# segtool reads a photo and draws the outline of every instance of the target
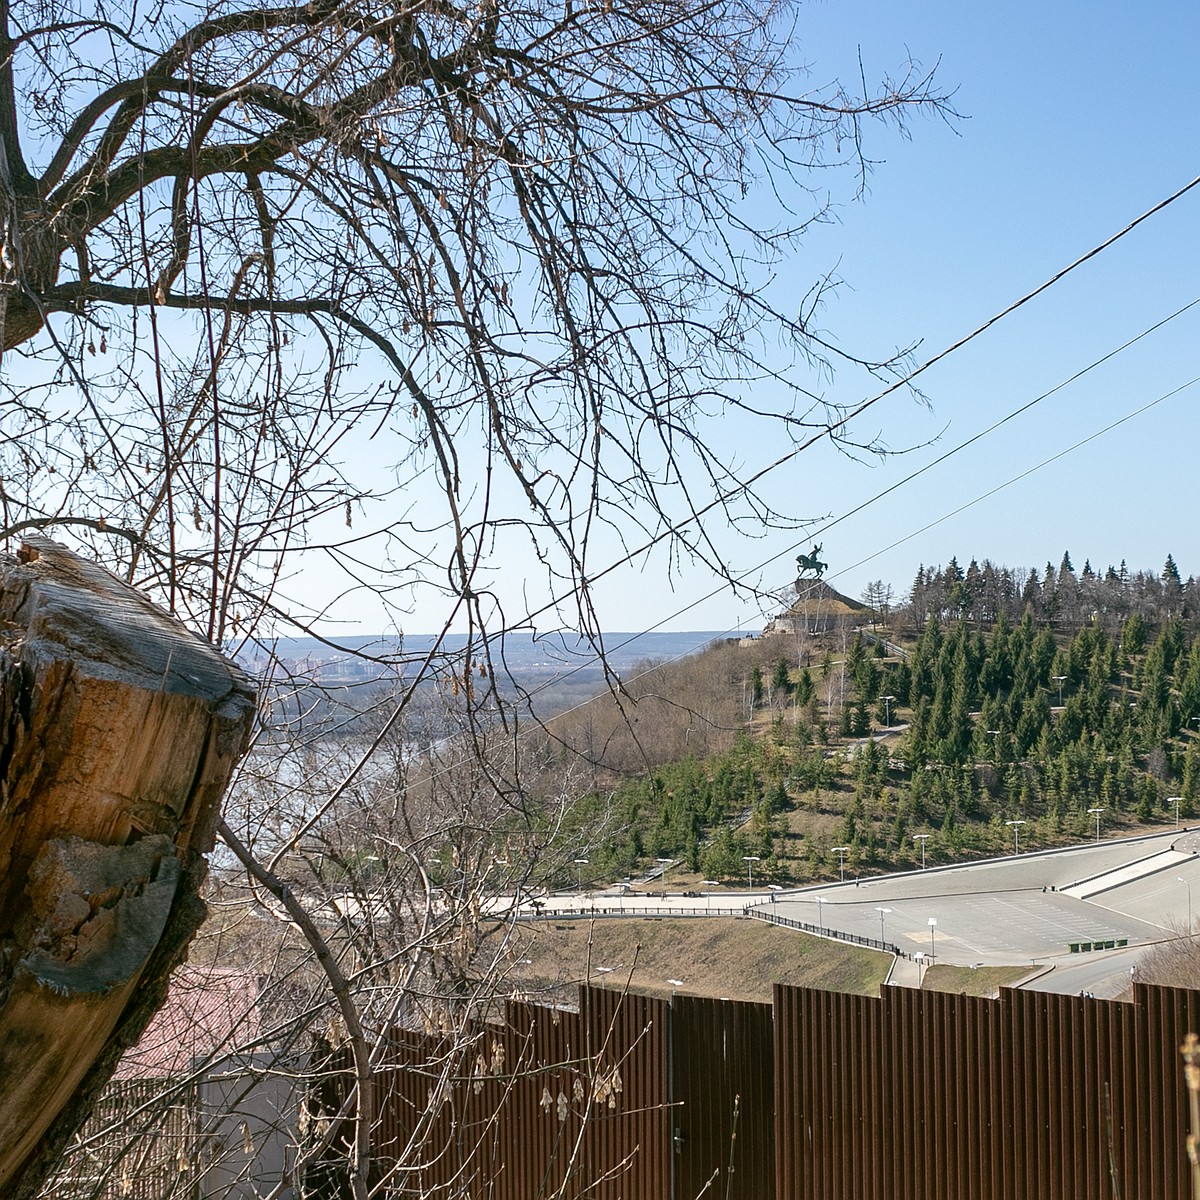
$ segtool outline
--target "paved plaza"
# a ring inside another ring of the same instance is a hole
[[[1034,977],[1025,985],[1046,990],[1114,995],[1126,988],[1138,957],[1150,946],[1187,928],[1193,888],[1200,900],[1200,833],[1182,829],[1140,838],[1086,844],[1064,850],[1005,857],[984,862],[824,885],[777,895],[774,905],[780,915],[850,934],[882,939],[921,959],[901,974],[919,972],[922,960],[969,966],[1028,965]]]
[[[1193,922],[1192,898],[1200,905],[1200,830],[1182,828],[1137,838],[1095,842],[1053,851],[1013,855],[974,863],[854,879],[791,890],[621,895],[616,891],[551,896],[538,903],[547,911],[587,910],[604,917],[660,915],[726,915],[750,907],[836,933],[880,940],[895,945],[909,957],[898,959],[890,981],[915,986],[929,961],[965,966],[1028,965],[1029,975],[1019,986],[1040,990],[1114,996],[1127,989],[1138,958],[1158,942],[1181,934]]]

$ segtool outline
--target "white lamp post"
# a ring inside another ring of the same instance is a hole
[[[926,841],[930,835],[928,834],[913,835],[913,841],[920,843],[921,853],[921,869],[926,870]]]
[[[822,932],[825,928],[823,918],[823,905],[825,901],[825,898],[821,896],[816,896],[815,898],[818,905],[818,927]]]
[[[1179,829],[1180,821],[1180,804],[1183,798],[1177,795],[1165,798],[1165,804],[1169,806],[1173,805],[1175,812],[1175,828]]]
[[[839,868],[840,882],[844,882],[844,873],[845,857],[851,848],[849,845],[837,846],[831,847],[831,852],[839,854]]]
[[[885,920],[886,914],[890,913],[893,909],[886,907],[878,907],[877,905],[876,910],[879,914],[880,924],[880,939],[881,943],[886,943],[885,930]]]
[[[753,890],[752,875],[754,861],[755,862],[761,861],[760,856],[751,856],[743,856],[743,861],[747,861],[748,879],[748,890]]]
[[[885,695],[881,698],[885,701],[885,725],[890,727],[890,703],[895,699],[895,695]]]
[[[1063,704],[1062,695],[1062,684],[1068,676],[1062,675],[1058,675],[1050,677],[1058,684],[1059,702],[1059,707],[1061,708]]]
[[[1088,813],[1094,816],[1095,822],[1095,841],[1098,843],[1100,839],[1100,820],[1101,814],[1106,810],[1102,807],[1094,807],[1087,809]]]
[[[582,865],[588,865],[589,861],[585,856],[572,860],[577,867],[577,879],[578,889],[582,892]]]
[[[937,917],[931,917],[927,919],[930,930],[931,942],[931,946],[929,958],[931,963],[935,960],[936,955],[935,950],[935,933],[938,922]]]
[[[1019,855],[1019,827],[1026,823],[1024,819],[1015,819],[1004,822],[1013,829],[1014,841],[1014,855]]]
[[[1192,897],[1191,893],[1190,882],[1182,877],[1177,877],[1177,881],[1184,883],[1187,889],[1188,903],[1188,918],[1187,933],[1190,938],[1193,924],[1192,915]]]

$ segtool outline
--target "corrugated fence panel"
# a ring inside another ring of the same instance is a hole
[[[1073,996],[1005,990],[998,1001],[888,987],[880,999],[777,986],[774,1007],[682,997],[667,1001],[584,988],[578,1012],[512,1003],[503,1022],[456,1040],[403,1031],[393,1033],[379,1077],[378,1184],[391,1195],[453,1200],[691,1200],[699,1196],[748,1200],[1187,1200],[1186,1101],[1178,1048],[1188,1030],[1200,1031],[1200,991],[1138,985],[1130,1004]],[[343,1053],[322,1082],[335,1113],[353,1083]]]
[[[393,1195],[427,1197],[431,1200],[446,1200],[468,1193],[474,1167],[471,1141],[467,1137],[470,1090],[462,1081],[470,1071],[470,1048],[452,1040],[405,1030],[394,1030],[389,1038],[386,1062],[376,1078],[380,1128],[375,1147],[385,1185]]]
[[[1133,1004],[1043,993],[1006,990],[998,1001],[889,988],[879,1000],[781,987],[775,993],[777,1196],[784,1200],[1101,1200],[1187,1200],[1185,1101],[1178,1047],[1186,1031],[1200,1028],[1200,991],[1136,986]]]
[[[670,1200],[671,1114],[668,1109],[668,1065],[669,1003],[664,1000],[603,989],[581,989],[581,1004],[588,1030],[594,1098],[585,1131],[589,1170],[579,1181],[578,1195],[594,1200]]]
[[[674,1193],[676,1197],[716,1196],[730,1200],[761,1200],[774,1194],[774,1111],[773,1020],[771,1005],[731,1002],[678,995],[671,1002],[671,1091],[674,1150]]]
[[[503,1158],[503,1186],[499,1194],[507,1200],[531,1200],[552,1196],[573,1197],[578,1193],[573,1184],[581,1172],[580,1126],[587,1095],[581,1016],[575,1012],[512,1002],[507,1010],[510,1056],[519,1077],[513,1085],[521,1100],[501,1116],[501,1137],[507,1151]]]

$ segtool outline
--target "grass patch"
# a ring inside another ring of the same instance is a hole
[[[984,997],[994,996],[1001,987],[1011,985],[1030,974],[1030,966],[1002,966],[974,968],[967,966],[935,965],[926,970],[922,983],[922,989]]]
[[[736,918],[664,919],[619,919],[568,922],[550,920],[520,925],[515,934],[510,979],[515,991],[532,999],[572,999],[575,985],[586,980],[655,995],[670,995],[674,978],[683,982],[677,989],[687,994],[770,1003],[774,983],[876,996],[891,964],[891,956],[860,947],[836,943],[762,921]]]

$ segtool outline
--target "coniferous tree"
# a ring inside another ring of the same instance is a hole
[[[1166,611],[1169,615],[1177,615],[1181,610],[1184,591],[1178,569],[1172,555],[1168,554],[1163,569],[1161,578],[1163,589],[1163,600]]]
[[[765,687],[761,669],[756,664],[752,669],[749,681],[749,695],[752,708],[756,708],[762,703]]]
[[[791,696],[792,686],[788,664],[784,658],[780,657],[776,662],[773,669],[771,681],[772,696],[776,703],[782,703]]]

